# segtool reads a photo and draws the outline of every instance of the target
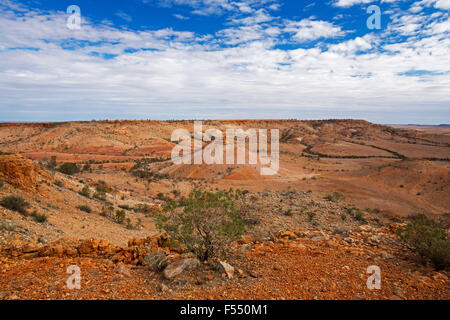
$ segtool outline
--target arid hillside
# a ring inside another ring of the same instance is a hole
[[[357,120],[332,120],[328,121],[203,121],[203,131],[213,128],[224,131],[228,128],[280,129],[280,168],[278,176],[262,177],[254,166],[206,165],[201,166],[187,165],[174,166],[170,159],[171,150],[176,145],[170,139],[174,129],[186,129],[193,133],[193,123],[189,121],[170,122],[150,121],[113,121],[29,124],[0,124],[0,151],[18,154],[44,163],[54,157],[57,163],[74,162],[82,166],[89,163],[91,170],[83,172],[82,176],[94,180],[102,180],[121,190],[133,180],[130,171],[138,161],[147,162],[146,168],[162,174],[168,174],[173,181],[161,179],[150,183],[143,178],[137,185],[125,188],[142,194],[143,190],[156,190],[150,196],[173,189],[187,190],[183,182],[189,179],[208,182],[208,186],[224,188],[234,186],[256,191],[263,191],[272,180],[271,187],[283,190],[289,187],[302,190],[311,190],[325,195],[331,192],[341,192],[361,207],[379,209],[395,215],[405,216],[417,213],[440,214],[447,212],[450,205],[449,189],[450,129],[435,127],[429,132],[424,128],[420,131],[377,125]],[[152,163],[149,159],[159,160]]]
[[[399,299],[450,298],[448,272],[438,272],[429,264],[424,265],[412,248],[402,243],[395,231],[406,224],[408,215],[424,214],[449,228],[450,199],[450,128],[435,128],[416,130],[371,124],[360,120],[298,121],[203,121],[203,130],[237,128],[280,129],[280,168],[275,176],[261,176],[258,165],[174,165],[170,154],[176,143],[170,140],[175,129],[186,129],[193,134],[193,121],[116,121],[18,124],[0,124],[0,248],[0,299],[40,298],[169,299],[173,298],[212,299],[271,299]],[[231,189],[244,190],[245,236],[232,244],[232,254],[225,260],[233,266],[233,275],[213,262],[186,267],[197,260],[169,244],[157,227],[155,218],[170,201],[182,199],[195,189],[214,191]],[[148,271],[147,253],[155,251],[163,253],[167,268],[182,261],[185,272],[173,279],[157,270]],[[75,292],[65,290],[66,268],[72,264],[81,265],[90,286]],[[366,289],[366,267],[379,264],[387,278],[381,292]]]

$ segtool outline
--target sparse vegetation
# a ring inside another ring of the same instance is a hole
[[[333,194],[328,195],[324,198],[327,200],[331,202],[337,202],[341,200],[342,198],[343,200],[343,195],[341,193],[337,192],[333,192]]]
[[[309,212],[307,212],[308,220],[311,222],[314,218],[316,215],[316,213],[311,211]]]
[[[355,220],[363,223],[367,223],[367,220],[363,213],[362,214],[361,210],[355,207],[348,207],[350,208],[346,208],[348,214],[354,218]]]
[[[89,186],[85,185],[81,191],[80,190],[79,194],[85,197],[90,198],[90,190]]]
[[[29,207],[29,203],[25,201],[22,197],[14,195],[4,197],[0,202],[0,205],[7,209],[15,211],[25,215],[27,214],[27,208]]]
[[[124,210],[117,210],[115,214],[115,215],[114,219],[116,223],[121,224],[123,224],[125,220],[126,214]]]
[[[175,201],[169,200],[163,213],[157,216],[157,226],[168,234],[172,240],[185,246],[187,250],[196,254],[199,259],[205,261],[218,254],[225,254],[228,249],[231,242],[239,237],[244,231],[245,227],[240,209],[240,200],[243,193],[236,191],[218,192],[214,193],[205,191],[201,191],[197,189],[191,192],[188,199]]]
[[[165,197],[163,193],[161,192],[160,191],[157,195],[157,199],[161,200],[165,200]]]
[[[63,163],[59,168],[58,171],[64,174],[71,175],[81,172],[77,164],[73,163],[65,162],[67,163]]]
[[[286,210],[282,213],[286,216],[292,216],[293,215],[292,210],[293,209],[288,209]]]
[[[48,216],[45,214],[40,214],[35,211],[34,211],[31,216],[32,216],[35,222],[40,223],[44,223],[48,221]]]
[[[434,266],[438,270],[450,268],[450,243],[449,238],[444,227],[436,222],[428,218],[424,215],[420,215],[412,217],[412,221],[407,225],[398,229],[397,232],[402,240],[410,244],[419,253],[423,260],[423,262],[430,261]]]
[[[81,205],[76,207],[78,208],[76,209],[80,209],[79,210],[87,213],[91,213],[92,211],[92,210],[89,206],[85,205]]]
[[[63,182],[59,180],[55,180],[54,182],[54,186],[55,185],[59,187],[63,187],[64,186]]]
[[[103,206],[100,215],[104,216],[105,217],[111,217],[114,211],[114,207],[112,203],[108,202],[106,202]]]
[[[144,213],[151,213],[152,211],[151,207],[147,204],[137,204],[133,209],[134,212],[139,213],[137,212]]]

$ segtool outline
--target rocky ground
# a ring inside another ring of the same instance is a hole
[[[83,241],[67,240],[46,246],[39,246],[16,242],[5,248],[1,255],[0,298],[5,299],[359,299],[450,299],[448,272],[436,272],[430,267],[424,267],[418,262],[417,257],[410,249],[399,243],[393,231],[399,224],[392,224],[384,228],[375,228],[365,225],[344,237],[315,229],[307,229],[283,232],[271,239],[259,241],[252,236],[246,236],[234,244],[234,251],[226,261],[211,261],[204,265],[190,255],[177,253],[165,246],[159,237],[131,241],[128,247],[122,248],[95,239]],[[163,273],[152,269],[145,261],[146,251],[165,251],[168,258],[167,266]],[[366,269],[374,264],[381,269],[381,288],[369,290],[366,283],[370,275]],[[67,281],[71,274],[67,274],[67,267],[77,265],[81,272],[81,289],[67,289]]]

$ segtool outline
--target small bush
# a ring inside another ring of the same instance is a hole
[[[144,213],[151,213],[152,211],[151,207],[147,204],[137,204],[133,209],[134,212],[139,213],[137,212]]]
[[[125,220],[126,214],[124,210],[117,210],[114,218],[115,222],[120,223],[118,224],[123,224]]]
[[[163,193],[161,192],[160,191],[157,195],[157,199],[161,200],[165,200],[165,197]]]
[[[361,210],[355,207],[349,207],[351,208],[346,208],[348,214],[352,216],[355,220],[363,223],[367,223],[366,217],[364,215],[361,211]]]
[[[49,217],[45,214],[40,214],[35,211],[36,212],[33,212],[31,216],[32,216],[35,221],[39,223],[43,223],[47,222],[48,218]]]
[[[89,206],[85,205],[81,205],[76,207],[81,211],[83,211],[87,213],[91,213],[92,211],[92,210]]]
[[[307,212],[308,217],[309,221],[312,221],[316,215],[316,213],[314,212]]]
[[[2,199],[0,203],[4,208],[19,212],[20,213],[25,215],[27,213],[26,210],[29,206],[29,203],[25,201],[22,197],[18,196],[10,195],[12,196],[7,196]]]
[[[90,197],[90,190],[88,186],[86,186],[88,185],[84,186],[82,190],[78,193],[81,195],[88,198]]]
[[[63,187],[64,186],[63,182],[59,180],[55,180],[54,182],[54,186],[55,185],[59,187]]]
[[[4,185],[4,182],[2,181],[0,181],[0,187],[1,189]]]
[[[367,223],[367,221],[365,217],[362,213],[362,212],[358,210],[354,215],[354,219],[360,222]]]
[[[108,190],[107,190],[106,186],[102,184],[102,185],[97,186],[96,189],[97,193],[99,193],[103,194],[107,193]]]
[[[157,224],[159,229],[168,233],[170,239],[186,247],[188,251],[193,252],[200,260],[205,261],[219,253],[225,254],[228,250],[231,242],[238,239],[243,233],[245,228],[242,214],[240,209],[243,207],[240,201],[242,193],[238,191],[234,192],[230,190],[226,192],[209,192],[196,189],[190,193],[189,198],[175,201],[168,200],[164,212],[156,216]]]
[[[111,217],[114,211],[114,207],[112,203],[106,202],[104,206],[103,205],[102,210],[100,214],[101,215],[105,217]]]
[[[398,229],[397,232],[402,240],[410,244],[419,253],[423,260],[423,262],[430,261],[434,266],[438,270],[450,268],[450,242],[444,227],[432,220],[427,218],[425,215],[420,215],[412,218],[412,221],[407,225]]]
[[[333,192],[333,194],[328,195],[324,198],[327,200],[331,202],[337,202],[342,199],[343,199],[343,195],[341,193],[337,192]]]
[[[80,170],[76,163],[68,163],[68,162],[61,165],[58,170],[63,174],[72,175],[80,172]]]
[[[286,216],[292,216],[293,215],[292,210],[293,209],[289,209],[287,210],[286,210],[282,213]]]

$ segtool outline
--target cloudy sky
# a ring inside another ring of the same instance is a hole
[[[28,1],[0,0],[0,121],[48,121],[110,119],[157,119],[294,118],[299,119],[358,118],[380,123],[414,123],[431,124],[450,123],[450,0],[303,0],[130,0],[124,1],[102,0],[32,0]],[[371,15],[367,10],[373,4],[381,9],[381,29],[368,29],[367,21]],[[75,21],[66,8],[76,4],[82,12],[80,29],[73,29]]]

